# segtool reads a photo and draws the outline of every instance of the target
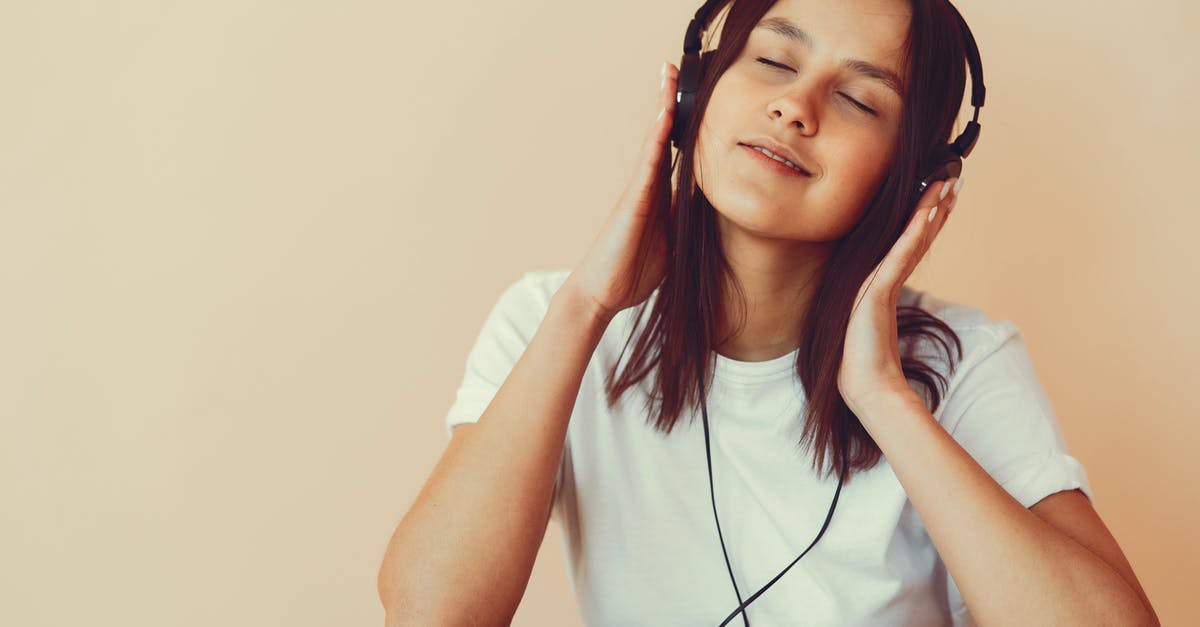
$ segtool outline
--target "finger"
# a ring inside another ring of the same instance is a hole
[[[925,253],[932,225],[927,218],[934,213],[936,205],[931,206],[917,206],[904,230],[877,267],[877,274],[870,289],[875,295],[894,297],[899,294],[900,288],[909,277]],[[942,213],[939,206],[936,213]]]
[[[956,179],[951,192],[947,198],[948,202],[946,207],[947,211],[947,218],[951,215],[961,194],[961,192],[964,187],[966,179],[964,175]]]
[[[937,204],[938,210],[932,214],[932,224],[927,237],[926,248],[932,247],[932,243],[940,233],[945,223],[949,218],[955,205],[960,190],[965,179],[958,177],[954,177],[945,181],[939,188]]]
[[[670,64],[665,64],[666,70],[660,82],[661,87],[658,100],[661,107],[657,118],[644,139],[636,171],[632,183],[635,189],[644,190],[652,185],[663,160],[667,154],[667,146],[675,109],[675,101],[674,96],[677,83],[678,71]]]
[[[918,207],[931,207],[935,205],[943,205],[943,201],[952,191],[953,185],[957,179],[953,177],[945,180],[937,181],[932,184],[922,193],[915,206]]]
[[[952,197],[954,184],[957,179],[953,177],[932,183],[920,196],[910,216],[910,222],[906,227],[906,231],[914,226],[916,214],[923,209],[931,210],[935,206],[939,206],[937,214],[943,213],[948,202],[948,198]],[[939,215],[935,215],[935,221],[940,219]]]
[[[672,124],[676,105],[675,98],[678,73],[672,64],[664,63],[660,83],[658,98],[659,109],[658,116],[648,136],[647,141],[656,141],[661,144],[666,143]]]
[[[666,106],[670,106],[675,104],[676,90],[678,75],[678,70],[673,64],[665,63],[666,70],[661,81],[660,96],[660,104]]]

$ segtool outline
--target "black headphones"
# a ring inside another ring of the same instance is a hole
[[[960,176],[963,159],[970,154],[978,138],[981,127],[978,122],[980,108],[984,105],[985,95],[982,64],[973,34],[957,9],[948,0],[946,4],[955,14],[963,37],[971,81],[971,104],[974,109],[973,118],[953,142],[936,146],[923,160],[919,169],[915,189],[918,197],[934,182]],[[708,0],[696,12],[685,33],[684,52],[679,68],[675,115],[669,138],[677,149],[694,110],[699,82],[711,56],[700,54],[702,41],[701,32],[706,29],[712,10],[728,0]]]
[[[978,120],[979,110],[984,104],[985,90],[983,82],[982,67],[974,37],[958,10],[949,1],[945,2],[955,14],[963,36],[971,79],[971,103],[974,108],[974,116],[960,135],[951,143],[938,145],[925,157],[919,170],[915,190],[918,196],[932,183],[961,175],[962,158],[969,155],[979,137],[980,127]],[[693,112],[699,81],[711,56],[700,56],[702,29],[706,28],[710,14],[716,6],[728,0],[707,0],[694,16],[685,34],[683,58],[680,67],[676,99],[677,107],[669,137],[676,148]],[[699,385],[712,508],[725,561],[739,606],[726,616],[719,626],[723,627],[741,612],[744,625],[750,626],[744,609],[777,581],[813,547],[823,535],[830,523],[843,485],[847,467],[847,434],[840,434],[842,458],[838,484],[825,520],[816,537],[798,557],[750,597],[743,602],[720,529],[713,484],[710,438],[703,377],[700,377]],[[697,372],[704,372],[699,362]]]

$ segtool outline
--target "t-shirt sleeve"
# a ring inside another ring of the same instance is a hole
[[[1084,466],[1068,452],[1056,414],[1035,370],[1022,333],[1013,322],[1000,321],[976,328],[984,336],[975,350],[967,354],[954,371],[939,421],[960,445],[1007,491],[1026,508],[1056,492],[1079,488],[1094,505],[1095,501]]]
[[[1079,461],[1069,454],[1056,415],[1033,366],[1023,335],[1013,322],[999,321],[971,329],[983,338],[973,351],[967,354],[952,375],[948,393],[940,410],[940,422],[955,439],[1004,489],[1027,508],[1055,492],[1079,488],[1094,505],[1095,501],[1085,469]],[[976,625],[951,575],[947,577],[947,587],[952,627],[972,627]]]
[[[534,273],[527,272],[506,288],[491,308],[467,355],[464,372],[453,401],[444,419],[447,435],[451,436],[454,425],[478,420],[510,373],[534,335],[549,306],[548,298],[540,294],[538,280]]]
[[[490,310],[468,354],[461,382],[444,420],[447,436],[452,438],[454,425],[478,421],[524,352],[548,311],[551,297],[565,276],[565,272],[532,271],[526,273],[505,289]],[[554,484],[556,511],[560,488],[569,458],[567,452],[568,442],[564,440],[564,448],[559,461]]]

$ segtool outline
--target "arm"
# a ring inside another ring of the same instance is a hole
[[[1097,553],[1058,528],[1062,520],[1046,519],[1026,508],[997,483],[930,414],[921,400],[909,390],[886,396],[855,411],[886,456],[961,592],[970,611],[980,625],[1159,625],[1157,618],[1135,577],[1118,549]]]
[[[389,543],[378,577],[379,596],[387,614],[386,625],[431,624],[508,624],[520,603],[548,523],[556,474],[572,409],[587,365],[609,320],[598,315],[587,299],[576,296],[569,281],[554,294],[544,320],[475,426],[460,425],[407,514],[402,518]]]
[[[957,200],[963,181],[959,178],[948,197],[950,181],[926,190],[906,229],[860,288],[848,325],[837,385],[846,403],[884,453],[975,619],[982,625],[1159,625],[1158,619],[1123,557],[1098,517],[1079,506],[1086,496],[1066,490],[1027,507],[991,476],[1004,464],[1029,466],[1035,454],[1058,454],[1063,445],[1052,410],[1015,326],[1010,323],[1004,334],[959,383],[973,377],[978,380],[966,397],[948,392],[947,401],[971,407],[974,425],[963,432],[961,416],[957,428],[966,438],[952,436],[927,409],[905,376],[898,345],[897,302],[904,283],[925,254]],[[996,448],[999,454],[982,465],[961,443],[984,437],[983,449]]]

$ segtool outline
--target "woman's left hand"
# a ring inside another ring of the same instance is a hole
[[[864,282],[858,293],[847,326],[843,356],[837,380],[839,390],[848,407],[861,417],[860,409],[874,399],[913,393],[902,371],[898,342],[897,305],[902,286],[925,255],[947,219],[961,189],[963,179],[957,178],[930,186],[921,197],[907,227],[889,251]]]

